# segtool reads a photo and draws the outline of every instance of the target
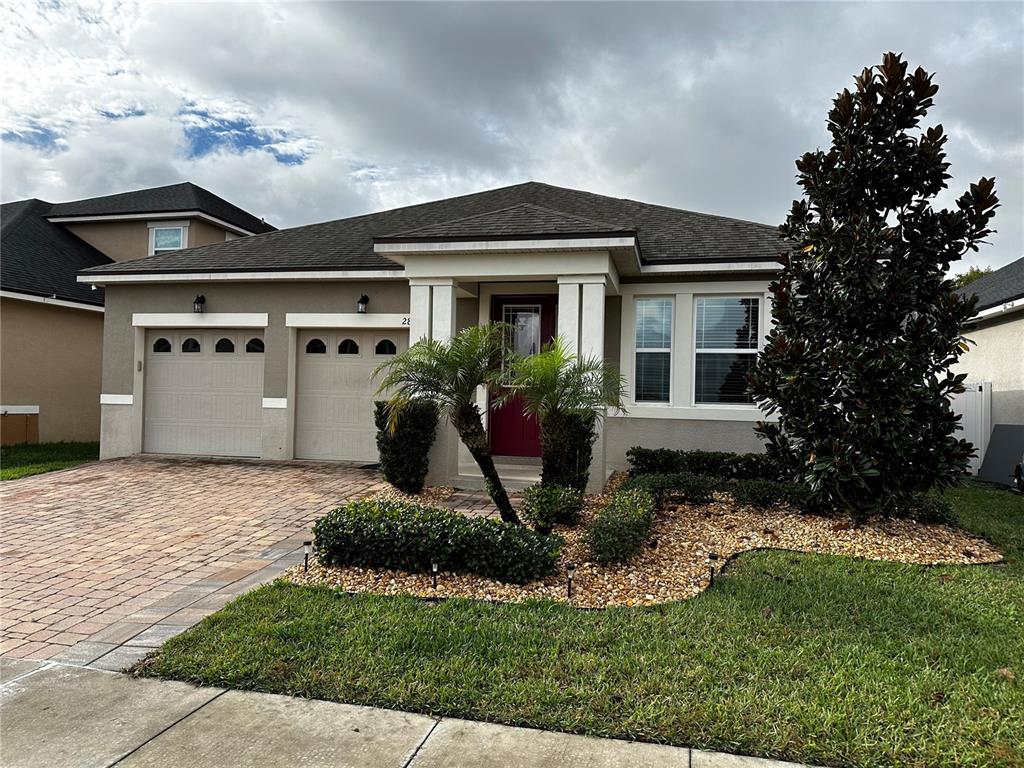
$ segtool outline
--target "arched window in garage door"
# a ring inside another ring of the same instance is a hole
[[[200,342],[196,338],[188,337],[182,343],[182,353],[199,353],[201,350]]]
[[[345,338],[338,344],[338,353],[342,355],[359,355],[359,346],[357,342],[350,338]]]
[[[230,338],[223,337],[218,340],[215,346],[215,353],[233,353],[235,350],[234,342]]]
[[[305,350],[307,354],[326,354],[327,349],[324,340],[317,338],[312,338],[306,345]]]
[[[161,337],[155,340],[153,344],[153,353],[171,353],[172,349],[170,341],[166,338]]]
[[[382,356],[392,356],[397,354],[397,346],[393,340],[385,338],[378,341],[375,347],[375,354]]]
[[[247,342],[245,352],[250,353],[260,354],[264,353],[265,348],[263,339],[253,337]]]

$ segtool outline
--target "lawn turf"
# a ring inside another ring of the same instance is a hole
[[[959,523],[988,537],[1007,552],[1007,565],[932,568],[781,551],[749,553],[730,565],[713,589],[692,600],[650,608],[582,611],[551,602],[505,605],[455,599],[436,604],[403,597],[348,596],[326,588],[274,584],[247,594],[168,643],[141,673],[210,685],[264,691],[594,735],[644,740],[837,766],[1021,766],[1024,760],[1024,498],[976,485],[953,493]]]
[[[0,447],[0,482],[72,467],[99,459],[99,442],[59,442],[57,443],[23,444]]]

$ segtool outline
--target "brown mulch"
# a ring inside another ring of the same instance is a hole
[[[837,555],[924,565],[972,564],[999,562],[1003,555],[992,545],[961,530],[942,525],[873,517],[859,527],[849,520],[803,514],[784,507],[768,510],[739,505],[727,494],[716,494],[715,501],[707,505],[671,504],[659,511],[648,546],[630,563],[606,566],[590,562],[582,537],[587,523],[606,499],[590,496],[579,526],[554,530],[566,540],[557,574],[525,585],[506,584],[468,574],[440,573],[436,591],[430,575],[357,567],[330,567],[311,561],[308,574],[300,566],[287,570],[283,576],[298,584],[327,584],[346,591],[429,597],[462,597],[501,602],[517,602],[537,598],[548,598],[590,608],[647,605],[692,598],[709,585],[709,552],[717,553],[716,570],[729,558],[745,551],[768,548]],[[571,601],[567,597],[565,564],[569,561],[577,564]],[[614,477],[609,490],[618,484]]]

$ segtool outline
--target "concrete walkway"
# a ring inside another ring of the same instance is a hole
[[[195,687],[179,682],[138,679],[97,669],[21,659],[0,659],[0,763],[7,768],[166,768],[296,766],[304,768],[548,768],[781,768],[792,764],[666,746],[578,736],[268,694]]]

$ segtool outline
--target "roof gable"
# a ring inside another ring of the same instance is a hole
[[[277,229],[257,217],[209,191],[190,182],[185,182],[177,184],[137,190],[98,197],[53,204],[48,215],[52,217],[108,216],[199,211],[252,233],[265,233]]]
[[[976,295],[978,300],[976,306],[978,311],[990,308],[1012,300],[1024,297],[1024,257],[1015,261],[976,280],[958,291],[962,295]]]

